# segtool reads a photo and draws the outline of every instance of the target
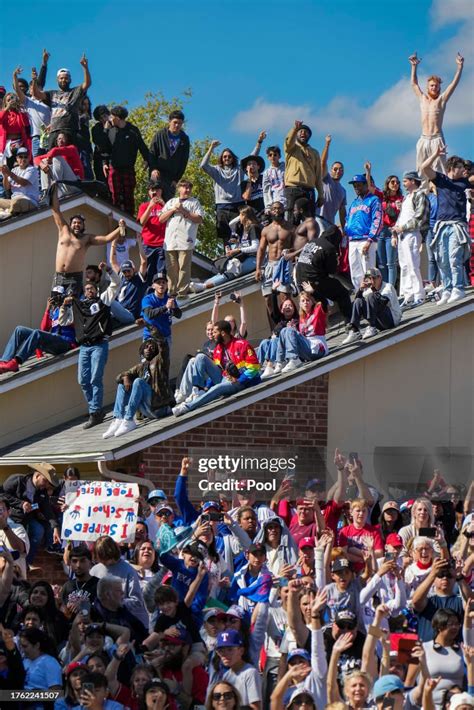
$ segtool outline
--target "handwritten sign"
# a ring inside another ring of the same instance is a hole
[[[86,482],[80,481],[74,490],[66,493],[66,501],[67,508],[63,513],[62,538],[66,540],[79,541],[95,541],[99,536],[107,535],[111,537],[118,543],[132,542],[134,538],[137,519],[139,490],[137,484],[109,482]]]

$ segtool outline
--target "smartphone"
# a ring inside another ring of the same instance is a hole
[[[80,611],[81,615],[85,616],[89,616],[91,606],[89,601],[85,600],[84,600],[80,602]]]
[[[392,552],[387,552],[385,555],[385,561],[393,561],[397,559],[397,554]]]
[[[38,510],[39,506],[39,504],[37,503],[32,503],[31,506],[31,510],[33,511]]]
[[[201,523],[211,522],[211,518],[210,514],[202,514],[201,517]]]
[[[414,647],[418,642],[418,639],[412,638],[400,638],[398,648],[398,662],[402,664],[415,664],[420,663],[418,659],[412,656],[412,651]]]
[[[209,515],[210,521],[217,522],[223,522],[224,518],[223,514],[219,513],[210,513]]]
[[[94,684],[86,682],[81,684],[81,690],[86,690],[92,693],[94,692],[95,688]]]
[[[419,535],[422,536],[430,538],[435,538],[437,533],[437,528],[435,527],[423,527],[419,529]]]
[[[353,451],[348,453],[350,454],[348,455],[349,459],[349,460],[352,464],[357,463],[359,457],[358,452]]]

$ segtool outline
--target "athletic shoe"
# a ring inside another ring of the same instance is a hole
[[[413,300],[410,298],[405,298],[400,304],[400,306],[401,310],[405,310],[412,307],[413,303]]]
[[[203,283],[199,282],[192,282],[194,281],[190,282],[190,290],[194,293],[199,293],[205,290],[205,287]]]
[[[282,362],[277,362],[274,367],[273,370],[273,374],[280,374],[282,371],[284,366]]]
[[[83,429],[88,429],[93,427],[99,424],[104,420],[105,416],[105,410],[99,410],[99,411],[91,413],[87,422],[83,425]]]
[[[378,330],[376,328],[369,325],[365,329],[362,334],[362,339],[367,339],[374,336],[378,334]]]
[[[102,436],[103,439],[107,439],[113,437],[120,426],[123,420],[119,418],[114,418],[110,424],[108,429],[107,430]]]
[[[185,401],[183,402],[189,403],[193,402],[198,397],[202,394],[202,390],[195,386],[193,386],[192,390],[189,396],[183,400]],[[177,404],[179,404],[178,401]]]
[[[57,543],[49,545],[46,549],[46,552],[50,554],[60,555],[62,558],[63,554],[63,549],[61,545],[62,544]]]
[[[264,379],[273,376],[275,373],[272,363],[268,363],[265,368],[261,376],[261,379]]]
[[[121,436],[130,432],[137,428],[137,425],[133,419],[125,419],[121,421],[120,425],[115,432],[114,436],[117,437]]]
[[[185,394],[184,394],[178,389],[177,389],[174,394],[174,397],[176,404],[179,404],[185,400]]]
[[[449,298],[447,302],[449,304],[454,303],[465,298],[465,292],[462,290],[458,288],[453,288],[453,289]]]
[[[14,358],[13,358],[8,361],[4,361],[0,362],[0,374],[3,374],[9,372],[18,372],[19,368],[18,361]]]
[[[184,402],[172,408],[172,414],[176,417],[178,417],[185,414],[190,411]]]
[[[343,345],[352,343],[357,341],[361,339],[361,335],[360,331],[356,330],[351,330],[344,340],[342,342]]]
[[[439,306],[447,304],[451,297],[451,292],[447,291],[443,291],[441,297],[437,303],[438,307]]]
[[[414,300],[412,304],[411,305],[412,308],[415,308],[424,304],[425,303],[425,299],[423,298],[415,300]]]
[[[282,368],[282,373],[288,373],[293,371],[297,369],[303,365],[304,363],[298,358],[293,358],[295,359],[290,359],[283,369]]]

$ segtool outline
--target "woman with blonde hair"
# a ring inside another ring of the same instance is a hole
[[[430,500],[425,497],[420,497],[415,500],[411,509],[411,523],[399,529],[399,534],[403,541],[404,545],[404,556],[408,556],[408,549],[414,538],[421,535],[420,530],[424,532],[423,529],[435,527],[435,522],[433,506]],[[439,553],[441,548],[445,547],[446,545],[441,527],[437,526],[437,530],[435,538],[435,550]]]

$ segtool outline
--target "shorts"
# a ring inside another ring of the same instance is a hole
[[[275,268],[279,263],[279,259],[274,261],[270,261],[265,265],[262,285],[261,287],[263,296],[267,296],[271,295],[274,278],[274,272]],[[282,284],[278,287],[277,291],[281,293],[291,293],[291,285],[287,284],[283,285]]]

